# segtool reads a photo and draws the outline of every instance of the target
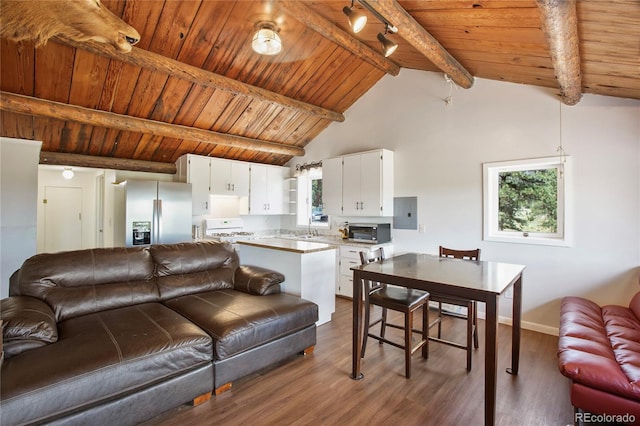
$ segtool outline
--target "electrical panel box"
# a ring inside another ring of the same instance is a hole
[[[408,229],[415,230],[418,228],[417,221],[417,197],[394,197],[394,208],[393,225],[394,229]]]

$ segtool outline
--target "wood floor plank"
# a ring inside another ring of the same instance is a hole
[[[338,297],[332,321],[317,328],[317,346],[312,355],[296,357],[284,364],[235,382],[231,390],[196,407],[182,406],[149,421],[145,425],[180,426],[220,424],[231,425],[445,425],[449,426],[482,424],[484,404],[484,322],[480,322],[480,348],[474,352],[472,372],[466,373],[466,351],[433,342],[430,346],[430,358],[424,361],[418,353],[414,354],[411,379],[405,379],[403,351],[370,339],[362,366],[365,377],[362,381],[351,380],[351,302]],[[557,337],[523,330],[519,376],[511,376],[504,371],[510,363],[511,328],[500,324],[498,338],[498,379],[496,425],[573,425],[573,409],[569,400],[569,382],[557,371]],[[464,341],[465,322],[450,318],[445,320],[443,331],[447,337]],[[400,321],[400,317],[390,315],[391,320]]]

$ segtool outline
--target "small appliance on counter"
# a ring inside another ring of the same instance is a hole
[[[391,241],[391,227],[390,223],[348,223],[348,239],[355,242],[360,242],[376,244],[386,243]]]
[[[348,222],[344,222],[338,230],[342,239],[348,239],[349,237]]]

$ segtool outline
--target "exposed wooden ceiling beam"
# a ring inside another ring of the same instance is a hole
[[[457,85],[468,89],[473,85],[474,79],[472,75],[431,35],[395,0],[378,0],[376,1],[367,1],[368,6],[382,16],[392,25],[398,29],[398,35],[404,39],[442,71],[448,75]]]
[[[575,0],[537,0],[537,4],[541,14],[542,28],[550,47],[551,57],[555,73],[560,89],[562,100],[566,105],[576,105],[582,97],[582,75],[580,65],[579,42],[578,34],[576,4]]]
[[[279,4],[283,6],[295,19],[304,24],[332,42],[351,52],[365,61],[388,74],[395,76],[399,74],[400,68],[395,64],[368,46],[341,29],[312,10],[299,0],[279,0]]]
[[[161,55],[135,47],[128,53],[117,52],[111,46],[92,41],[78,42],[66,38],[56,37],[55,40],[63,44],[106,57],[189,81],[202,86],[215,88],[236,94],[248,96],[263,101],[272,102],[292,110],[301,112],[321,118],[337,122],[344,122],[344,114],[310,104],[255,86],[195,67]]]
[[[44,151],[40,153],[40,164],[47,165],[58,165],[104,169],[123,170],[156,173],[175,174],[177,170],[175,163],[166,163],[128,159],[75,154]]]
[[[305,150],[300,147],[220,133],[208,130],[161,122],[92,109],[0,91],[0,110],[17,113],[71,121],[94,126],[109,128],[125,131],[137,132],[179,139],[183,139],[243,149],[293,156],[304,156]]]

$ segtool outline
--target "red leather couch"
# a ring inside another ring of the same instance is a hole
[[[640,291],[632,299],[628,307],[615,305],[600,306],[589,300],[578,297],[567,297],[562,299],[558,354],[560,372],[571,380],[571,401],[578,414],[580,410],[597,415],[619,416],[612,419],[626,423],[640,422]]]

